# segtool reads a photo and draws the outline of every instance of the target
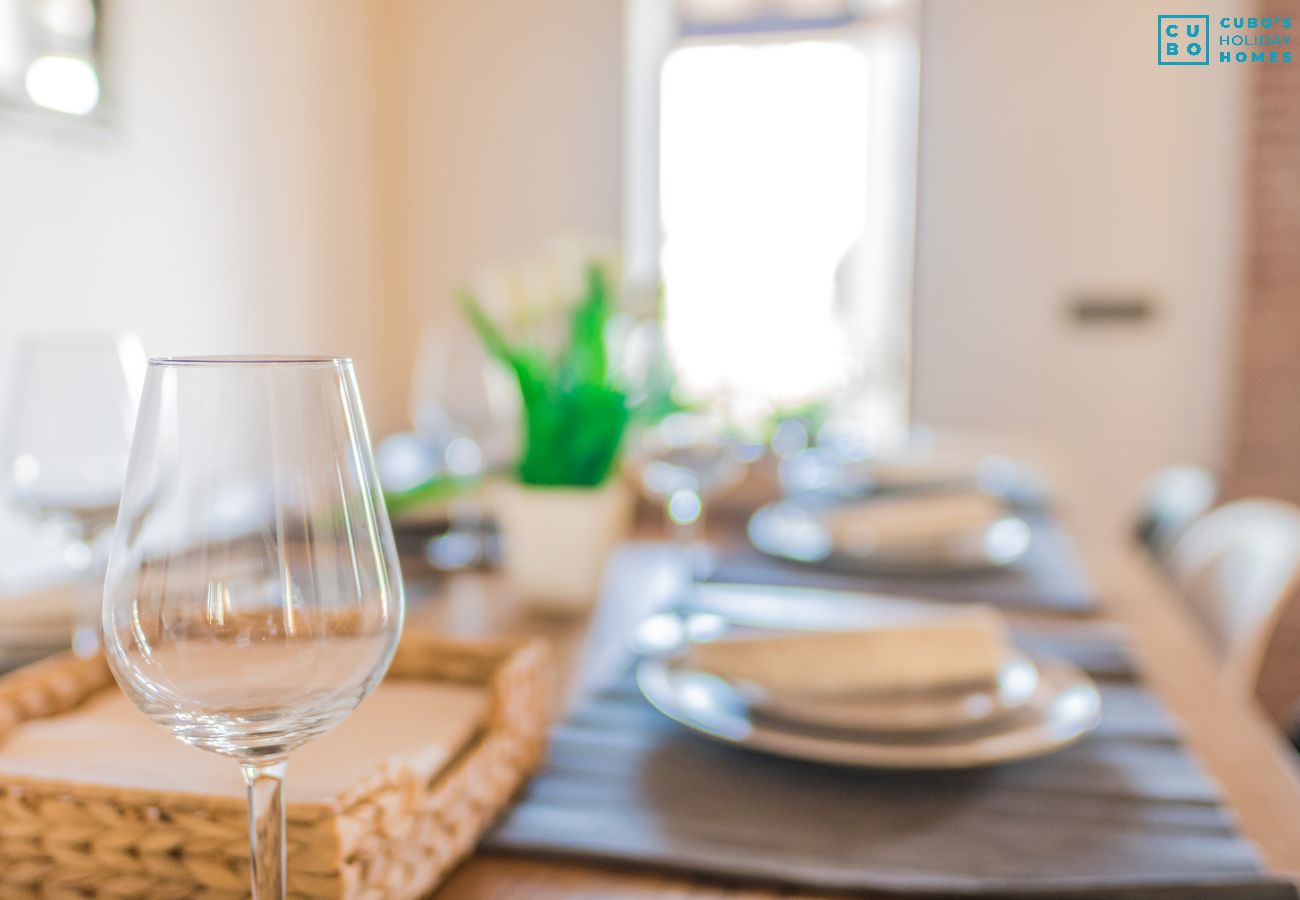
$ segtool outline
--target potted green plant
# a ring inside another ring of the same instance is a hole
[[[593,264],[586,267],[584,293],[569,314],[567,340],[552,354],[532,345],[511,342],[470,293],[462,294],[462,306],[489,353],[512,371],[520,392],[522,417],[519,454],[510,479],[494,487],[493,505],[502,534],[505,572],[521,596],[539,607],[555,611],[576,611],[588,607],[597,597],[606,556],[626,532],[632,498],[617,475],[622,444],[630,413],[627,393],[613,378],[607,352],[606,327],[613,310],[608,278],[602,266]]]

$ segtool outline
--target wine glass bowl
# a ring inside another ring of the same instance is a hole
[[[15,356],[14,384],[7,412],[6,454],[11,502],[37,517],[61,520],[89,534],[113,524],[124,477],[145,359],[138,341],[128,336],[91,332],[62,332],[30,337],[20,343]]]
[[[63,331],[30,336],[20,342],[14,357],[13,383],[6,411],[3,454],[9,504],[32,519],[53,525],[64,541],[64,561],[73,573],[88,581],[100,574],[95,549],[116,519],[145,364],[144,350],[133,336],[91,331]],[[88,656],[98,649],[98,601],[80,604],[73,628],[73,647]]]
[[[126,695],[152,720],[188,744],[238,760],[249,784],[256,897],[281,896],[283,847],[280,784],[284,760],[293,749],[338,724],[375,688],[394,654],[403,619],[403,589],[389,521],[385,512],[350,361],[324,357],[199,357],[150,360],[104,590],[102,619],[107,660]]]
[[[747,464],[740,451],[741,447],[718,417],[697,413],[678,412],[669,415],[641,436],[636,455],[642,489],[650,497],[662,503],[666,521],[680,552],[684,582],[690,586],[711,567],[708,553],[697,540],[702,532],[706,504],[709,499],[739,483],[746,474]]]
[[[130,646],[109,653],[116,678],[141,711],[185,743],[244,762],[282,758],[300,745],[337,725],[370,693],[384,673],[395,644],[395,631],[383,622],[368,622],[357,616],[289,612],[271,602],[257,604],[259,595],[266,600],[280,594],[280,586],[249,583],[213,589],[215,610],[232,594],[245,598],[227,607],[217,619],[173,613],[148,616],[153,624],[131,629]]]
[[[651,496],[667,503],[684,492],[695,496],[701,504],[708,498],[734,485],[744,476],[746,466],[721,424],[713,418],[693,413],[673,413],[642,435],[639,448],[641,484],[644,490]]]
[[[467,482],[479,480],[492,469],[502,466],[515,453],[515,422],[519,414],[512,384],[464,323],[438,323],[423,334],[411,385],[411,414],[418,442],[437,451],[429,456],[436,462],[425,473]],[[430,539],[425,548],[425,558],[435,570],[454,572],[496,562],[496,543],[479,495],[472,492],[452,495],[447,505],[447,531]]]

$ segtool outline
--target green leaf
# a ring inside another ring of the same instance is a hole
[[[461,291],[459,302],[467,317],[483,343],[491,355],[504,361],[509,361],[512,351],[504,337],[474,297],[467,291]]]
[[[467,492],[477,480],[473,478],[463,478],[447,475],[439,475],[406,490],[384,492],[385,505],[390,515],[398,515],[412,509],[447,500]]]
[[[612,302],[605,272],[596,264],[587,268],[585,294],[571,314],[569,344],[553,363],[536,347],[512,347],[472,295],[463,292],[459,301],[489,353],[511,369],[518,383],[522,404],[522,446],[517,465],[517,477],[526,484],[557,486],[597,486],[607,479],[617,463],[630,414],[627,393],[610,385],[605,333]]]
[[[567,357],[568,375],[574,384],[604,384],[607,377],[605,331],[610,310],[609,294],[603,269],[596,265],[590,265],[586,271],[586,295],[574,309],[571,318],[569,347]]]

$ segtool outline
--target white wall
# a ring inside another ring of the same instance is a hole
[[[134,330],[152,355],[204,352],[323,352],[355,355],[373,425],[383,428],[402,408],[391,396],[381,339],[382,298],[375,296],[377,253],[373,108],[373,24],[366,3],[333,3],[328,16],[312,1],[200,0],[118,0],[105,4],[110,123],[105,129],[20,127],[17,121],[0,120],[0,357],[22,331],[71,325]],[[8,379],[0,359],[0,382]]]
[[[482,271],[532,255],[557,232],[617,239],[621,229],[622,95],[622,4],[613,0],[584,0],[437,2],[402,0],[394,30],[400,41],[390,49],[400,62],[394,85],[401,96],[398,170],[401,189],[394,211],[401,230],[400,292],[407,303],[403,319],[410,324],[399,353],[412,354],[422,324],[460,315],[452,305],[453,292]]]
[[[1141,0],[980,0],[927,0],[923,68],[914,396],[917,419],[936,426],[1039,434],[1062,446],[1079,464],[1092,514],[1113,523],[1128,513],[1143,476],[1160,465],[1187,460],[1214,464],[1222,459],[1237,289],[1245,74],[1240,67],[1162,68],[1156,65],[1156,19],[1169,5]],[[1067,301],[1080,292],[1141,293],[1159,303],[1159,317],[1147,327],[1079,329],[1066,316]],[[1249,8],[1245,3],[1214,2],[1197,7],[1216,16]]]
[[[0,356],[27,330],[75,324],[137,331],[151,354],[210,352],[328,352],[355,356],[372,429],[380,433],[406,424],[409,374],[419,329],[429,320],[452,316],[451,291],[483,268],[532,253],[559,230],[616,237],[621,225],[622,6],[609,0],[565,0],[525,5],[499,0],[330,4],[328,15],[313,1],[116,0],[106,5],[109,128],[18,128],[0,119]],[[7,376],[0,361],[0,393]]]
[[[380,432],[403,422],[411,358],[422,323],[451,315],[450,291],[484,267],[531,252],[555,231],[620,232],[623,4],[609,0],[334,3],[326,16],[312,0],[115,1],[109,9],[110,90],[117,98],[113,129],[97,136],[0,133],[0,355],[22,329],[72,322],[136,329],[151,352],[326,351],[356,356],[373,427]],[[1147,470],[1176,459],[1218,460],[1226,399],[1237,252],[1244,73],[1237,68],[1163,69],[1155,65],[1155,16],[1168,10],[1149,0],[929,0],[924,58],[915,361],[915,407],[920,420],[940,426],[1043,433],[1086,462],[1097,506],[1112,519],[1125,508]],[[1157,321],[1145,329],[1085,332],[1071,326],[1063,308],[1075,291],[1135,291],[1151,294],[1162,307]],[[1246,5],[1216,0],[1202,8],[1219,15]]]

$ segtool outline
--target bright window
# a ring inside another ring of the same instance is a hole
[[[908,32],[892,27],[836,29],[810,37],[740,37],[680,44],[664,62],[660,87],[659,183],[666,340],[687,394],[726,398],[746,409],[772,409],[851,394],[868,418],[887,428],[906,421],[913,207],[915,190],[916,58]]]
[[[763,46],[700,46],[677,50],[666,63],[663,76],[662,213],[666,239],[663,254],[667,306],[666,335],[688,389],[741,391],[789,403],[833,389],[846,376],[847,350],[835,311],[835,277],[841,261],[860,236],[865,222],[866,68],[861,52],[846,45],[818,42]]]

